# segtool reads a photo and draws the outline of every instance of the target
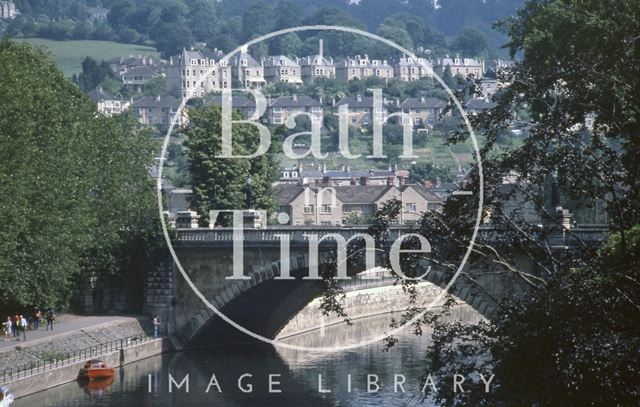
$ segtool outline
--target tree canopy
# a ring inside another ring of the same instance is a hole
[[[52,61],[41,51],[5,40],[0,43],[0,140],[0,255],[0,301],[4,307],[23,307],[29,305],[53,306],[67,303],[76,277],[83,271],[114,272],[121,268],[123,256],[114,256],[113,248],[119,248],[136,234],[153,229],[155,217],[149,218],[153,205],[153,185],[148,175],[148,168],[152,163],[154,146],[148,133],[140,128],[132,117],[108,118],[97,114],[93,104],[75,84],[65,79]]]

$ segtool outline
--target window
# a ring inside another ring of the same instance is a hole
[[[298,173],[297,171],[293,171],[291,174],[292,178],[296,178],[298,177]]]
[[[323,226],[330,226],[332,225],[330,221],[322,221],[321,224]]]
[[[284,172],[283,173],[283,177],[285,178],[289,178],[289,173],[290,172],[286,171]]]
[[[306,214],[310,214],[314,213],[314,206],[312,205],[305,205],[303,209],[303,212]]]
[[[352,212],[352,205],[348,204],[344,204],[346,205],[343,205],[343,210],[345,213],[349,213]]]
[[[414,203],[406,203],[405,206],[405,210],[406,212],[415,213],[417,210],[416,204]]]
[[[323,204],[321,207],[321,213],[328,214],[332,213],[331,212],[331,205],[329,204]]]

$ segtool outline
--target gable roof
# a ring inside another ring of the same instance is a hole
[[[143,97],[133,102],[132,106],[135,108],[178,108],[182,102],[180,100],[172,96],[168,95],[169,96],[150,97],[152,96]]]
[[[157,75],[157,73],[152,69],[147,66],[136,66],[129,68],[121,75],[124,76],[135,76],[152,77]]]
[[[275,198],[276,203],[279,205],[288,205],[304,191],[304,187],[299,185],[291,184],[279,184],[274,186],[272,191]]]
[[[235,67],[236,66],[257,67],[261,67],[261,64],[256,61],[250,54],[244,51],[240,51],[231,58],[230,64]],[[244,65],[241,65],[241,60],[246,60],[248,64]]]
[[[352,108],[373,108],[373,96],[364,96],[360,97],[346,96],[336,103],[336,106],[340,106],[346,104]]]
[[[270,56],[265,59],[265,66],[289,66],[294,67],[299,66],[297,63],[288,57],[284,55],[278,55],[274,56]]]
[[[276,99],[271,103],[270,107],[321,107],[322,105],[320,102],[314,99],[309,96],[305,95],[298,96],[294,95],[295,96],[281,96]]]
[[[401,107],[404,109],[442,109],[446,106],[446,102],[440,99],[436,98],[408,98],[402,103]]]
[[[436,202],[440,203],[444,200],[441,197],[428,190],[422,185],[417,183],[415,184],[406,184],[401,186],[399,190],[404,191],[410,188],[414,190],[430,203]]]
[[[232,108],[236,109],[243,108],[255,108],[256,104],[255,100],[247,96],[239,95],[233,95],[231,100]],[[222,105],[222,95],[218,95],[211,98],[211,103],[218,105]]]

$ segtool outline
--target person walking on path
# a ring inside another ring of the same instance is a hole
[[[153,324],[153,337],[156,338],[158,337],[158,326],[160,325],[159,321],[159,317],[158,315],[154,315],[152,322]]]
[[[34,318],[34,329],[37,331],[39,328],[39,324],[42,317],[42,313],[38,305],[35,307]]]
[[[55,320],[55,316],[53,310],[54,309],[49,308],[46,315],[47,327],[47,332],[50,328],[51,331],[53,331],[53,321]]]
[[[23,315],[20,315],[20,330],[23,336],[23,340],[26,341],[26,332],[28,325],[28,323],[26,319]],[[18,336],[20,335],[19,333]]]
[[[13,330],[13,324],[9,315],[4,323],[5,337],[5,342],[10,340],[10,335]]]
[[[12,324],[13,330],[12,329],[13,334],[13,337],[19,337],[19,328],[20,320],[19,315],[16,314],[13,318],[13,326]]]

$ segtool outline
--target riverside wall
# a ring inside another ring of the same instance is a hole
[[[4,351],[0,353],[0,364],[1,368],[13,366],[23,366],[37,360],[41,361],[46,358],[51,360],[52,355],[60,355],[61,360],[66,353],[107,342],[131,337],[137,335],[141,338],[146,337],[142,322],[135,318],[123,318],[123,319],[69,332]],[[17,398],[45,390],[76,380],[80,369],[85,361],[92,358],[89,354],[87,358],[58,367],[43,369],[23,377],[4,382],[11,390],[12,394]],[[112,367],[117,367],[134,362],[172,350],[169,340],[165,338],[144,340],[137,344],[130,343],[122,349],[117,349],[111,352],[92,357],[103,360]]]

